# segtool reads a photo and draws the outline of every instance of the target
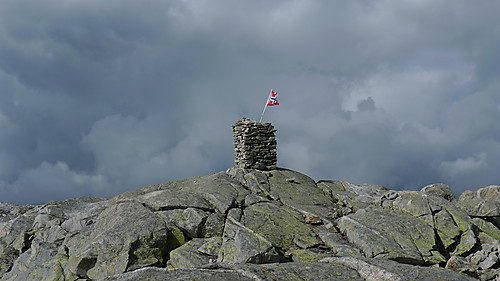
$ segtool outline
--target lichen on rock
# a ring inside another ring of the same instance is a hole
[[[452,198],[446,185],[431,185],[420,191],[394,191],[377,185],[355,184],[342,181],[315,181],[301,173],[279,168],[267,171],[234,167],[225,172],[149,186],[122,194],[108,200],[96,198],[78,198],[36,206],[0,205],[0,279],[5,280],[161,280],[169,279],[242,280],[380,280],[386,277],[392,280],[494,280],[499,277],[500,217],[496,215],[497,187],[489,187],[477,192],[467,192],[458,200]],[[480,202],[480,206],[470,206],[469,202]]]

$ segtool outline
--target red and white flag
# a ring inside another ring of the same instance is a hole
[[[277,92],[276,92],[273,90],[272,90],[267,103],[267,106],[272,106],[279,105],[279,103],[277,99]]]

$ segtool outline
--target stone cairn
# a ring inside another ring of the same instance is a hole
[[[240,168],[264,170],[272,170],[276,169],[277,158],[275,130],[273,125],[270,123],[259,123],[246,118],[242,118],[233,124],[233,135],[235,148],[234,153],[236,166]]]

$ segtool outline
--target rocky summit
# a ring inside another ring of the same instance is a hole
[[[490,186],[474,191],[467,191],[456,199],[449,186],[442,184],[429,185],[418,191],[396,191],[374,185],[360,185],[342,181],[314,181],[306,175],[291,170],[277,169],[266,171],[233,167],[227,171],[184,180],[149,186],[122,194],[108,200],[100,198],[78,198],[36,206],[24,206],[0,203],[0,274],[1,280],[211,280],[434,280],[500,280],[499,260],[500,234],[500,186]]]

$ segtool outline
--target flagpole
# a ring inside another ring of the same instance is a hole
[[[266,103],[260,118],[259,122],[260,124],[262,120],[265,112],[267,108],[271,95],[271,94],[273,91],[273,90],[272,88],[269,94],[268,99],[267,98]]]

